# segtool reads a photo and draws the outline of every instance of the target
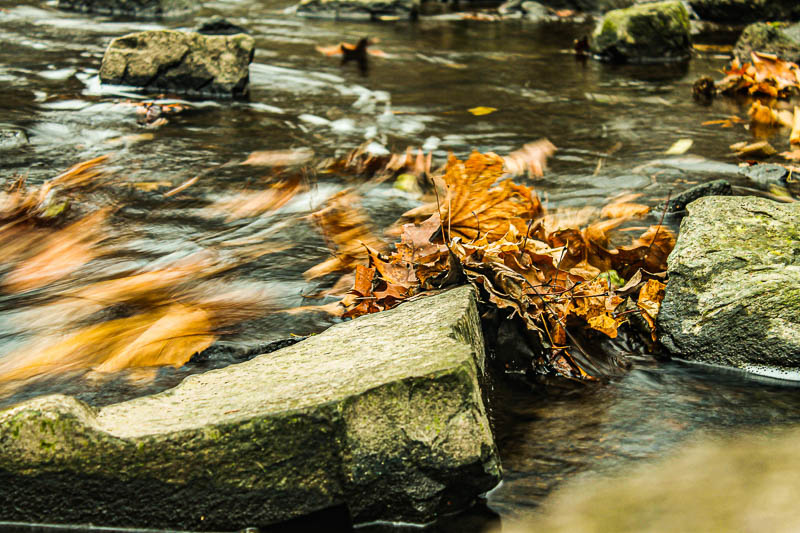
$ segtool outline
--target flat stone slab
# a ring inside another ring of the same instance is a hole
[[[204,530],[227,530],[268,524],[338,505],[346,505],[354,521],[391,520],[425,522],[470,504],[475,496],[499,483],[501,471],[479,384],[484,364],[483,340],[473,290],[465,287],[401,305],[396,309],[342,323],[304,341],[246,362],[188,378],[172,390],[95,410],[71,397],[59,395],[38,398],[0,412],[0,520]]]
[[[780,203],[761,198],[709,196],[690,203],[687,208],[688,215],[682,222],[676,245],[668,260],[669,282],[657,321],[662,343],[671,352],[685,358],[738,367],[769,366],[796,369],[800,367],[800,203]]]
[[[246,34],[224,35],[203,35],[198,33],[169,30],[151,30],[126,35],[112,40],[103,57],[99,75],[101,82],[108,84],[135,86],[151,90],[175,92],[181,94],[235,98],[246,97],[249,91],[249,66],[254,56],[254,38]]]

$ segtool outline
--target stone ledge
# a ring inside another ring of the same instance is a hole
[[[237,365],[191,377],[170,391],[94,410],[71,397],[57,395],[40,398],[0,411],[0,484],[0,520],[194,529],[232,529],[281,521],[336,505],[346,505],[355,521],[396,520],[423,522],[465,506],[500,480],[500,466],[478,384],[484,363],[483,340],[472,288],[464,287],[341,324],[298,344]]]

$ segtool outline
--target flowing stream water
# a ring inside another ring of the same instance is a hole
[[[171,387],[189,374],[235,362],[268,342],[318,332],[338,320],[318,312],[287,314],[281,310],[333,301],[305,298],[336,279],[305,280],[302,273],[330,256],[324,240],[304,216],[353,182],[331,174],[312,177],[309,188],[272,214],[233,220],[209,208],[274,179],[267,171],[225,163],[242,161],[254,150],[311,149],[317,159],[343,155],[371,138],[394,152],[423,145],[441,163],[450,151],[463,158],[473,149],[504,154],[545,136],[559,148],[544,178],[533,183],[548,208],[599,207],[618,194],[634,191],[654,210],[636,226],[658,223],[665,199],[695,184],[723,176],[742,188],[753,186],[740,177],[728,146],[751,137],[744,127],[701,126],[702,122],[745,113],[742,104],[722,99],[704,107],[691,99],[691,82],[702,75],[716,76],[726,58],[700,52],[687,65],[613,66],[575,59],[571,42],[591,30],[587,24],[424,20],[417,22],[370,23],[298,19],[283,12],[290,4],[283,0],[225,0],[209,2],[190,18],[147,23],[61,12],[50,2],[0,0],[0,178],[5,188],[20,174],[34,186],[80,161],[111,153],[116,174],[125,178],[115,185],[102,253],[53,286],[24,290],[0,290],[0,362],[61,332],[65,308],[54,305],[55,295],[92,283],[159,268],[210,252],[225,256],[225,242],[236,241],[275,250],[211,276],[190,290],[210,300],[237,291],[261,304],[219,334],[210,356],[182,366],[140,372],[128,369],[98,377],[79,365],[3,387],[0,406],[52,392],[73,394],[97,406]],[[533,510],[561,481],[582,473],[617,471],[638,460],[659,457],[696,432],[731,433],[745,427],[773,426],[800,420],[800,403],[793,382],[757,380],[738,372],[637,357],[630,372],[606,384],[538,390],[500,379],[494,399],[498,439],[506,480],[478,508],[436,526],[443,531],[481,531],[503,518]],[[110,39],[134,31],[162,27],[190,29],[216,14],[250,30],[256,41],[249,101],[194,101],[194,108],[152,131],[137,125],[134,96],[101,88],[96,77],[103,53]],[[361,202],[379,231],[420,201],[386,183],[366,189]],[[317,52],[314,47],[355,41],[369,35],[387,57],[372,57],[368,74]],[[83,325],[125,316],[130,310],[115,308],[86,314]],[[675,141],[687,138],[695,141],[688,154],[669,156],[664,153]],[[199,174],[203,177],[183,194],[165,198],[162,193]],[[83,202],[109,203],[108,190],[89,193]],[[480,105],[498,110],[478,117],[467,111]],[[16,266],[1,258],[4,276]],[[677,230],[677,221],[668,217],[665,222]]]

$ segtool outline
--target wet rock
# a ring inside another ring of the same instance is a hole
[[[760,21],[783,20],[797,20],[800,16],[800,3],[795,0],[689,0],[690,6],[701,19],[716,22],[738,24],[742,24]]]
[[[197,9],[201,3],[190,0],[59,0],[58,5],[60,9],[109,15],[127,15],[145,19],[178,16]]]
[[[732,195],[732,188],[729,181],[722,179],[699,184],[677,195],[670,200],[667,209],[668,213],[675,213],[684,211],[689,203],[702,197],[709,196],[728,196]]]
[[[29,141],[26,132],[22,129],[11,126],[4,126],[0,123],[0,151],[11,150],[16,149],[28,144]]]
[[[752,184],[758,188],[780,196],[793,196],[800,197],[800,180],[784,166],[773,164],[761,163],[749,166],[740,167],[739,174],[747,178]]]
[[[540,509],[540,518],[516,525],[503,524],[503,533],[598,533],[603,532],[626,533],[655,532],[663,533],[764,531],[783,533],[800,531],[800,515],[797,511],[800,488],[796,481],[800,471],[800,459],[796,452],[800,429],[794,428],[769,435],[749,435],[725,440],[708,438],[654,464],[644,465],[624,475],[576,480],[555,493]]]
[[[38,398],[0,412],[0,518],[11,521],[80,523],[190,530],[231,530],[283,520],[338,505],[346,505],[354,521],[391,520],[422,522],[468,505],[476,495],[493,487],[500,480],[500,466],[478,383],[484,364],[483,339],[473,289],[465,287],[403,305],[393,310],[345,322],[297,344],[242,363],[187,378],[175,389],[94,410],[72,397],[57,395]]]
[[[384,17],[415,18],[423,9],[420,0],[302,0],[295,8],[296,15],[311,17],[345,19],[377,19]],[[444,10],[452,10],[450,2],[440,2],[436,0],[432,0],[424,4],[441,4]]]
[[[254,39],[248,35],[240,34],[230,36],[218,35],[205,35],[169,30],[155,30],[130,34],[113,40],[104,54],[99,76],[103,83],[135,86],[150,90],[165,91],[193,95],[240,98],[247,95],[249,88],[249,66],[254,54]]]
[[[688,59],[691,50],[689,20],[688,12],[681,2],[673,1],[637,5],[629,8],[609,11],[598,23],[590,39],[591,52],[603,59],[615,62],[647,62],[680,61]]]
[[[250,33],[247,29],[232,23],[221,17],[213,17],[200,25],[196,31],[201,34],[206,35],[233,35],[241,33],[246,34]]]
[[[684,358],[732,366],[767,365],[788,368],[800,368],[800,229],[800,203],[784,204],[761,198],[712,196],[699,199],[687,205],[688,215],[682,222],[676,246],[668,260],[669,281],[657,323],[662,344],[670,352]]]
[[[611,10],[626,8],[635,4],[634,0],[546,0],[544,3],[549,7],[556,9],[570,9],[590,13],[604,13]]]
[[[733,52],[742,64],[752,61],[750,52],[763,52],[777,55],[781,59],[800,63],[800,40],[794,39],[780,28],[766,23],[755,23],[746,27],[737,41]]]

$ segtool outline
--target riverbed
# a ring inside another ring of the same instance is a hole
[[[376,23],[300,19],[286,12],[289,1],[210,1],[190,17],[160,22],[141,22],[61,12],[50,2],[0,2],[0,128],[11,141],[0,147],[0,183],[7,186],[16,174],[36,186],[78,162],[111,153],[115,185],[83,198],[86,205],[114,203],[100,255],[54,286],[0,294],[0,359],[24,349],[42,338],[63,334],[57,310],[49,306],[56,294],[211,253],[227,258],[226,242],[241,242],[271,250],[206,279],[194,289],[206,299],[226,296],[232,288],[259,302],[248,315],[218,333],[213,355],[178,368],[166,367],[142,373],[128,370],[99,378],[75,367],[6,390],[0,406],[52,392],[71,393],[97,406],[168,388],[190,374],[238,361],[268,342],[316,333],[339,320],[322,312],[285,313],[299,306],[330,303],[334,298],[311,298],[333,285],[335,277],[307,280],[302,273],[331,256],[325,240],[306,217],[334,193],[361,185],[336,174],[309,174],[305,190],[275,212],[235,220],[208,209],[276,180],[272,173],[239,163],[258,150],[311,150],[315,161],[341,156],[370,140],[395,153],[422,146],[441,164],[450,152],[462,158],[474,150],[507,154],[533,140],[547,137],[558,149],[543,179],[517,178],[535,187],[548,209],[600,207],[619,194],[636,192],[652,212],[629,226],[658,224],[667,198],[703,181],[724,177],[744,192],[752,185],[739,175],[729,145],[752,137],[741,123],[728,128],[703,123],[747,114],[743,103],[723,99],[703,106],[691,98],[692,81],[703,75],[718,76],[727,56],[705,49],[683,65],[613,66],[575,57],[571,43],[591,30],[591,23],[558,21],[536,24],[527,21],[429,20]],[[559,483],[577,475],[620,471],[635,462],[663,455],[700,431],[726,435],[744,428],[786,424],[800,419],[794,383],[631,354],[632,371],[605,383],[586,387],[558,386],[537,390],[516,381],[499,381],[493,408],[506,478],[474,511],[442,521],[442,531],[482,531],[506,517],[515,517],[535,509]],[[100,86],[97,75],[103,52],[111,39],[129,32],[157,28],[191,29],[218,14],[250,31],[257,42],[248,101],[191,101],[192,108],[156,129],[137,124],[136,105],[144,96]],[[362,205],[378,235],[421,200],[388,182],[359,189]],[[356,42],[364,36],[376,41],[367,74],[318,52],[315,47]],[[694,142],[686,154],[666,155],[668,148],[683,138]],[[201,179],[176,196],[162,194],[200,175]],[[87,316],[82,325],[110,319],[106,313]],[[725,41],[725,35],[705,35],[706,43]],[[678,219],[667,216],[664,223],[677,230]],[[478,107],[493,108],[487,115],[468,111]]]

